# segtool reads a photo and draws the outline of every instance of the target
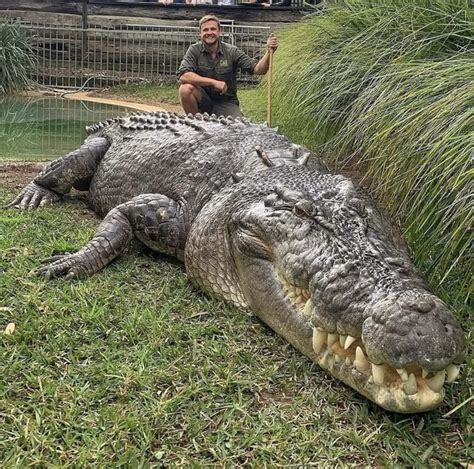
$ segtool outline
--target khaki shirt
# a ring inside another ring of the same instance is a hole
[[[203,87],[211,98],[216,100],[229,99],[237,101],[237,70],[240,69],[249,73],[253,74],[257,62],[235,46],[219,41],[219,45],[215,61],[214,61],[202,42],[196,43],[189,47],[183,59],[177,72],[178,77],[187,72],[194,72],[201,76],[226,82],[228,90],[225,96],[221,95],[211,87]]]

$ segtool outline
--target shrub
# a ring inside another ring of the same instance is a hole
[[[2,23],[0,26],[0,94],[7,94],[25,87],[29,83],[28,74],[34,65],[34,61],[30,45],[26,36],[22,29],[17,25],[9,23]]]
[[[320,15],[311,17],[298,26],[289,28],[280,35],[282,46],[275,57],[274,91],[275,119],[286,133],[323,153],[332,164],[340,168],[360,164],[367,172],[366,183],[386,208],[399,217],[418,264],[427,272],[432,283],[446,286],[454,293],[467,299],[472,268],[468,256],[472,238],[470,228],[473,212],[471,159],[474,146],[474,84],[472,80],[474,13],[467,0],[347,0],[343,2],[335,2]]]

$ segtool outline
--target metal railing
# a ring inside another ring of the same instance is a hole
[[[199,39],[197,27],[157,25],[137,25],[131,24],[115,25],[109,28],[92,26],[86,29],[72,25],[61,26],[49,24],[17,22],[29,37],[37,62],[32,78],[40,84],[64,88],[100,88],[120,84],[139,81],[176,80],[176,71],[188,47]],[[271,28],[263,27],[236,25],[231,21],[223,22],[224,40],[235,45],[252,57],[259,58]],[[253,77],[243,73],[238,76],[239,81],[253,81]]]

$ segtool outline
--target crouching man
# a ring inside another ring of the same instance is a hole
[[[257,75],[265,75],[268,71],[270,60],[270,50],[276,51],[279,42],[276,37],[272,35],[267,39],[267,49],[264,56],[257,62],[235,46],[221,41],[222,29],[218,18],[211,15],[205,15],[199,22],[200,37],[201,41],[190,46],[185,55],[178,70],[178,75],[180,83],[179,93],[182,106],[185,112],[194,114],[198,112],[235,117],[242,115],[237,96],[237,82],[236,77],[238,69]]]

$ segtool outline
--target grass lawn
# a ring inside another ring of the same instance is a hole
[[[90,279],[46,281],[31,274],[41,260],[55,253],[78,250],[91,236],[100,221],[80,203],[67,202],[27,213],[9,210],[0,211],[0,464],[4,467],[110,466],[147,467],[151,465],[270,466],[424,466],[453,467],[473,462],[471,402],[447,416],[443,416],[470,397],[472,392],[472,371],[463,370],[459,381],[448,387],[447,398],[440,409],[423,415],[405,416],[385,412],[318,368],[252,315],[208,297],[189,284],[181,264],[137,246]],[[17,191],[0,188],[0,205],[9,201]],[[12,321],[16,326],[13,335],[1,334]]]
[[[103,97],[103,96],[135,102],[161,105],[173,111],[183,112],[179,100],[177,83],[133,83],[126,85],[120,85],[104,91],[98,92],[97,95]],[[254,86],[239,86],[238,94],[242,110],[244,114],[253,120],[263,122],[267,119],[266,89]]]

